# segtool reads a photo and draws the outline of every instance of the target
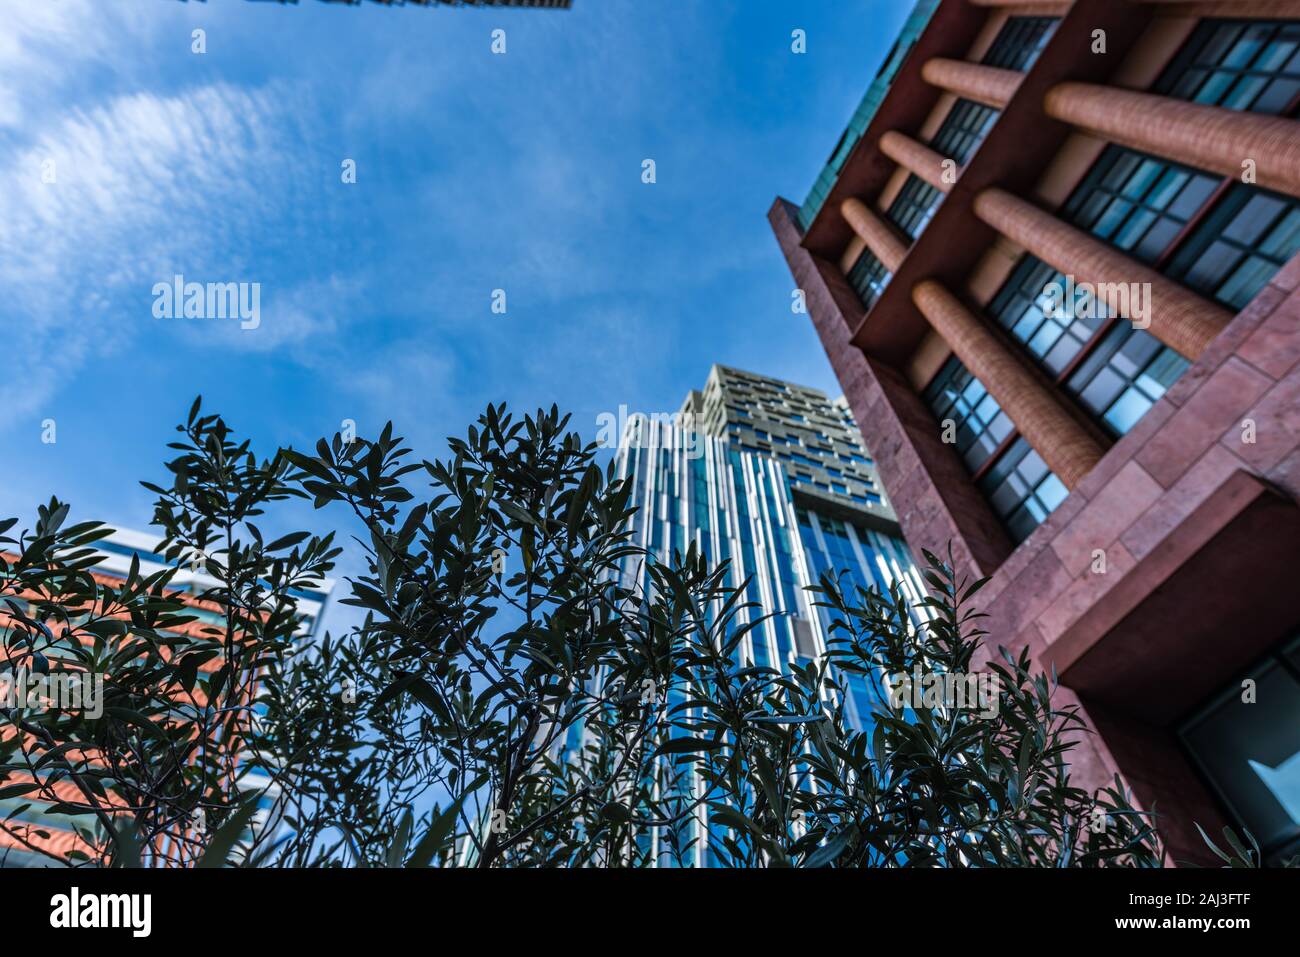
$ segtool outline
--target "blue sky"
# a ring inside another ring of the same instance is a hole
[[[391,418],[424,457],[433,457],[492,400],[520,410],[558,403],[591,440],[602,411],[672,411],[717,361],[839,392],[808,318],[790,313],[791,279],[764,217],[775,194],[801,201],[897,33],[909,5],[898,0],[575,0],[571,11],[343,7],[306,0],[297,6],[227,0],[0,0],[0,288],[8,374],[0,384],[0,514],[31,521],[36,503],[54,493],[74,504],[73,516],[144,528],[152,501],[137,480],[159,476],[167,442],[196,392],[260,448],[310,444],[352,418],[365,436]],[[261,283],[261,326],[154,318],[152,286],[179,273],[192,281]],[[491,312],[492,290],[506,290],[507,314]],[[807,53],[791,52],[793,29],[806,30]],[[192,53],[192,30],[206,31],[206,54]],[[505,29],[506,54],[490,51],[494,29]],[[642,183],[642,161],[655,160],[657,183]],[[356,161],[356,184],[340,182],[345,159]],[[55,420],[56,442],[41,442],[45,419]]]

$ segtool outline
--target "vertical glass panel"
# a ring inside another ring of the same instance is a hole
[[[1239,684],[1235,684],[1182,730],[1183,741],[1233,812],[1267,852],[1280,850],[1300,839],[1300,682],[1279,656],[1264,663],[1251,674],[1256,683],[1256,701],[1243,703]]]

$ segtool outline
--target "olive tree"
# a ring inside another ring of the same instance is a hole
[[[118,579],[94,573],[102,524],[67,524],[66,504],[44,506],[31,533],[0,524],[0,598],[9,614],[3,637],[7,667],[104,675],[103,713],[13,707],[0,716],[0,800],[19,801],[0,821],[13,842],[71,865],[618,867],[701,863],[739,867],[1160,866],[1163,858],[1150,815],[1134,808],[1120,781],[1093,794],[1070,782],[1070,756],[1085,728],[1075,710],[1054,705],[1054,681],[1022,654],[999,651],[983,669],[979,705],[901,694],[924,676],[970,676],[984,635],[973,583],[927,552],[929,594],[916,609],[898,592],[863,590],[824,576],[815,598],[832,623],[826,654],[772,670],[742,658],[744,636],[764,620],[728,572],[694,551],[659,557],[636,543],[630,487],[555,407],[518,418],[492,404],[440,460],[418,458],[388,424],[374,439],[337,434],[308,450],[283,449],[262,460],[196,401],[180,431],[166,481],[150,483],[165,570]],[[328,532],[264,536],[260,526],[285,528],[287,502],[309,503],[351,536],[362,570],[341,589],[355,623],[304,642],[293,593],[330,573],[341,551]],[[53,851],[33,835],[32,817],[77,830],[76,848]],[[869,714],[849,722],[846,681],[860,677],[874,695]],[[1228,834],[1232,863],[1259,863],[1259,855]]]

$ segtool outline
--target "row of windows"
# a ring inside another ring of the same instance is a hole
[[[932,219],[942,199],[942,193],[936,188],[912,173],[907,179],[887,211],[885,217],[906,234],[909,238],[914,239],[920,235]]]
[[[1281,21],[1250,22],[1213,20],[1204,22],[1155,86],[1157,93],[1232,108],[1274,113],[1300,112],[1300,23]],[[1098,166],[1086,208],[1068,210],[1080,224],[1123,249],[1147,261],[1166,248],[1218,187],[1219,179],[1196,170],[1128,151],[1111,152],[1109,163]],[[999,112],[968,100],[957,100],[930,144],[941,155],[964,165],[995,121]],[[1028,70],[1045,45],[1058,21],[1047,17],[1015,17],[1010,18],[982,62],[1011,69]],[[888,212],[888,218],[911,238],[918,236],[934,215],[943,194],[915,176],[910,176]],[[1269,267],[1255,259],[1234,260],[1232,243],[1218,245],[1211,259],[1221,267],[1217,276],[1224,300],[1233,306],[1249,300],[1263,283],[1257,280]],[[869,309],[889,279],[881,266],[860,260],[861,274],[855,284]],[[1281,224],[1275,246],[1284,247],[1285,230],[1298,228],[1291,221]]]
[[[1239,184],[1233,187],[1205,221],[1195,238],[1175,256],[1166,272],[1172,277],[1236,310],[1241,310],[1300,249],[1300,201]]]
[[[1077,224],[1237,311],[1245,306],[1287,260],[1300,251],[1300,202],[1241,184],[1234,184],[1216,201],[1208,217],[1202,210],[1218,194],[1218,181],[1202,173],[1112,145],[1065,206],[1065,214]],[[990,312],[1046,371],[1058,378],[1085,352],[1094,349],[1062,385],[1115,436],[1125,434],[1186,369],[1187,361],[1130,323],[1113,323],[1108,308],[1086,292],[1080,292],[1060,273],[1030,255],[1025,257],[990,304]]]
[[[1219,178],[1166,160],[1111,145],[1064,208],[1065,215],[1077,225],[1146,262],[1157,263],[1178,245],[1165,270],[1170,276],[1234,309],[1243,308],[1300,247],[1300,201],[1241,183],[1232,184],[1214,205],[1213,214],[1199,221],[1192,236],[1180,241],[1185,230],[1222,188]]]
[[[1300,248],[1300,201],[1111,144],[1061,209],[1062,218],[1234,311],[1243,308]],[[1027,254],[989,304],[990,315],[1093,419],[1114,437],[1127,433],[1186,370],[1187,360],[1129,321],[1150,304],[1135,302],[1123,317],[1052,267]],[[926,390],[925,398],[942,426],[953,424],[957,450],[1015,539],[1020,541],[1065,498],[1065,491],[984,388],[954,356]],[[1300,23],[1212,21],[1202,24],[1155,87],[1159,93],[1230,108],[1293,114],[1300,96]],[[931,142],[937,150],[962,162],[975,148],[997,113],[960,100]],[[1051,34],[1050,18],[1045,24],[1009,23],[986,62],[1014,69],[1025,69]],[[911,176],[891,210],[890,220],[914,237],[928,220],[941,197],[920,190],[925,184]]]
[[[1065,499],[1068,491],[1025,440],[1019,437],[1006,445],[1014,430],[1013,424],[997,402],[956,357],[951,357],[926,391],[925,398],[940,423],[946,439],[950,437],[971,473],[984,471],[978,485],[1018,544]],[[986,465],[1004,445],[1005,449],[986,470]]]
[[[1300,202],[1242,183],[1231,183],[1181,164],[1110,145],[1062,209],[1065,219],[1233,310],[1242,309],[1290,258],[1300,252]],[[1116,437],[1127,433],[1187,369],[1188,361],[1084,292],[1080,292],[1057,270],[1027,255],[991,302],[989,312],[1045,371],[1106,430]],[[1300,81],[1300,24],[1213,21],[1202,24],[1155,88],[1168,95],[1258,112],[1294,112]],[[1049,512],[1055,495],[1037,496],[1027,480],[1009,487],[1000,482],[1022,440],[1018,438],[979,482],[999,511],[1017,539]],[[986,458],[985,441],[964,457]],[[966,432],[987,429],[976,414]],[[1024,496],[1012,513],[1007,510],[1017,494]]]
[[[1027,537],[1067,496],[1068,490],[1024,438],[1018,437],[980,480],[979,486],[1017,543]]]
[[[1187,369],[1187,360],[1132,323],[1112,320],[1107,308],[1088,294],[1073,293],[1065,276],[1030,255],[1025,257],[990,305],[990,312],[1043,368],[1057,377],[1069,372],[1061,386],[1113,436],[1126,434]],[[1225,214],[1208,219],[1204,231],[1209,237],[1192,263],[1206,291],[1238,309],[1300,248],[1300,214],[1294,201],[1256,192],[1228,203]],[[1009,420],[979,382],[954,357],[927,390],[927,399],[941,423],[950,418],[956,424],[956,446],[971,471],[979,471],[1014,430]],[[1022,440],[1018,439],[981,480],[981,486],[1018,541],[1030,532],[1064,497],[1054,477],[1040,497],[1034,480],[1017,475],[1011,463]]]
[[[1062,209],[1064,216],[1081,228],[1146,262],[1153,262],[1179,235],[1220,185],[1218,177],[1121,147],[1109,146]]]
[[[1006,23],[982,61],[986,65],[1022,71],[1029,69],[1047,43],[1059,20],[1051,17],[1011,17]],[[999,114],[998,110],[961,98],[952,108],[931,140],[931,147],[941,155],[961,165],[967,161],[991,128]],[[885,217],[911,239],[917,238],[933,218],[943,197],[938,189],[914,175],[910,175],[887,211]],[[891,278],[890,273],[870,251],[864,251],[851,270],[848,279],[868,310],[874,305]]]
[[[958,166],[964,165],[987,134],[1000,114],[997,109],[965,99],[959,99],[952,107],[930,142],[931,148],[944,157],[952,159]]]
[[[985,65],[1026,72],[1039,56],[1060,20],[1056,17],[1010,17],[981,61]],[[960,165],[965,163],[996,120],[999,111],[962,99],[955,104],[930,142],[933,149]],[[908,179],[888,211],[888,218],[914,240],[929,223],[942,199],[942,192],[912,174]]]
[[[1029,70],[1042,52],[1059,24],[1059,18],[1028,16],[1024,17],[1010,17],[980,62],[984,65],[1025,72]]]
[[[1278,115],[1294,115],[1300,95],[1300,21],[1238,21],[1208,20],[1202,22],[1155,87],[1155,92],[1186,100],[1233,109]]]
[[[847,277],[850,284],[855,290],[866,308],[870,309],[879,298],[891,277],[891,273],[870,250],[864,249]]]
[[[1031,256],[1026,255],[992,303],[989,310],[1040,366],[1058,378],[1097,336],[1102,336],[1096,347],[1066,378],[1062,386],[1114,435],[1124,435],[1186,370],[1187,361],[1144,331],[1126,322],[1111,323],[1108,309],[1091,294],[1079,294],[1061,273]]]
[[[925,400],[944,429],[946,438],[954,442],[958,452],[972,472],[978,471],[991,457],[1014,430],[1013,424],[997,402],[956,357],[951,357],[924,393]]]

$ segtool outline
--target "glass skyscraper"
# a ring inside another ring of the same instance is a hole
[[[737,627],[761,617],[767,618],[743,637],[736,664],[789,671],[790,665],[825,654],[831,619],[808,590],[823,573],[844,574],[844,583],[887,590],[896,583],[913,604],[923,596],[924,588],[890,510],[876,487],[874,469],[848,408],[811,389],[715,365],[705,390],[689,394],[677,422],[633,417],[617,454],[619,477],[632,481],[633,541],[664,562],[693,544],[713,567],[729,561],[729,583],[758,607],[742,611]],[[861,730],[868,726],[873,692],[861,675],[841,674],[849,723]],[[629,559],[623,571],[624,586],[650,589],[649,573],[640,560]],[[697,841],[691,850],[696,865],[708,865],[709,842]],[[664,838],[648,832],[642,840],[652,844]]]

